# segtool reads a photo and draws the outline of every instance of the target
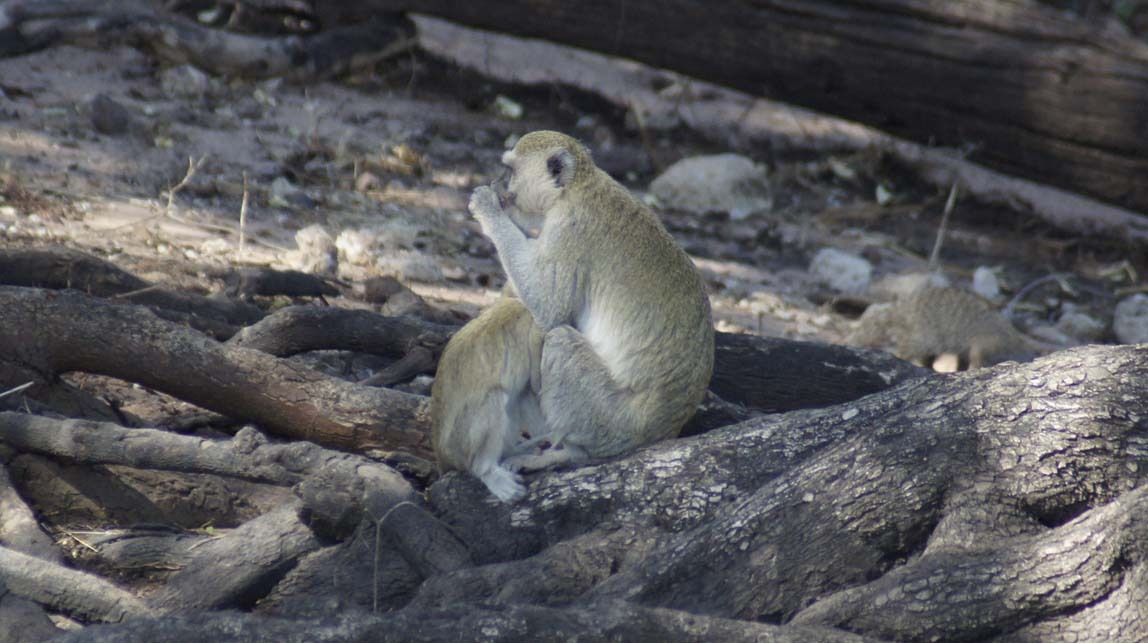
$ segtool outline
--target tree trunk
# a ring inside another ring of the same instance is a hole
[[[688,0],[623,2],[607,0],[510,0],[494,3],[449,2],[444,0],[369,0],[348,8],[332,2],[317,2],[319,13],[346,20],[350,13],[407,10],[435,15],[472,26],[550,40],[629,58],[753,93],[843,116],[916,141],[970,150],[969,159],[1006,172],[1077,191],[1127,208],[1148,211],[1148,110],[1148,47],[1123,33],[1087,23],[1035,3],[1000,0],[884,0],[877,2],[759,0],[750,2]]]

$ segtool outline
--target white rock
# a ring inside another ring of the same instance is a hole
[[[985,266],[979,266],[974,272],[972,282],[972,291],[988,301],[998,301],[1001,297],[1000,282],[994,270]]]
[[[428,283],[437,283],[445,280],[439,261],[432,256],[416,251],[396,251],[379,257],[376,264],[381,274],[394,276],[402,282],[412,281]]]
[[[1065,313],[1057,320],[1055,328],[1062,333],[1075,339],[1086,342],[1093,342],[1100,341],[1104,337],[1106,326],[1103,322],[1085,313],[1076,311],[1070,311]]]
[[[835,290],[846,294],[864,294],[868,289],[872,275],[872,267],[869,261],[861,257],[830,248],[824,248],[817,253],[811,263],[810,272],[817,280]]]
[[[290,204],[289,199],[300,191],[291,181],[281,176],[274,179],[271,185],[268,200],[270,205],[274,207],[288,207]]]
[[[1148,343],[1148,296],[1138,293],[1125,298],[1117,304],[1114,315],[1113,328],[1116,337],[1121,343],[1130,344]]]
[[[338,251],[335,240],[325,228],[317,223],[297,231],[295,238],[299,250],[289,252],[285,260],[292,268],[305,272],[327,276],[335,276],[338,266]]]
[[[768,211],[773,205],[765,167],[757,164],[746,157],[734,154],[720,154],[687,158],[677,162],[652,181],[650,190],[660,203],[668,207],[698,213],[717,211],[722,212],[736,212],[740,217],[752,212]]]
[[[365,266],[372,265],[374,257],[381,246],[379,238],[375,230],[368,229],[346,229],[341,232],[336,240],[336,245],[340,260],[352,265]]]

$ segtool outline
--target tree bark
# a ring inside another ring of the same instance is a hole
[[[427,457],[430,453],[426,400],[392,390],[358,386],[254,350],[220,344],[192,330],[160,320],[145,309],[133,306],[118,306],[71,291],[57,292],[24,288],[0,287],[0,361],[33,367],[46,381],[64,372],[79,371],[109,375],[148,386],[225,415],[257,423],[269,431],[342,449],[403,449]]]
[[[1092,636],[1102,639],[1115,627],[1126,640],[1148,635],[1136,598],[1144,594],[1142,566],[1148,564],[1148,533],[1143,532],[1145,492],[1137,489],[1148,455],[1143,418],[1148,416],[1148,347],[1091,347],[1062,352],[1027,365],[1010,365],[957,376],[918,379],[846,405],[761,418],[692,439],[661,443],[624,459],[531,479],[526,501],[500,512],[476,508],[481,486],[468,477],[450,474],[431,489],[432,503],[471,545],[476,561],[494,563],[436,578],[423,585],[416,606],[442,606],[459,600],[459,589],[472,601],[540,604],[581,604],[619,600],[722,617],[833,626],[889,639],[974,638],[1024,629],[1051,632],[1049,622],[1074,613],[1065,625],[1096,622],[1106,614],[1132,618]]]
[[[371,0],[356,4],[353,13],[405,10],[435,15],[467,25],[553,41],[633,59],[760,95],[802,105],[871,125],[915,141],[968,149],[969,159],[1012,174],[1071,189],[1133,210],[1148,211],[1148,186],[1140,179],[1148,170],[1148,112],[1136,107],[1148,103],[1148,47],[1123,33],[1080,21],[1043,5],[1005,0],[885,0],[877,2],[763,0],[755,2],[680,0],[669,2],[522,0],[485,4],[444,1]],[[326,6],[342,3],[318,2],[320,15]]]

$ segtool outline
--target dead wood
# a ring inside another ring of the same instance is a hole
[[[382,529],[386,547],[396,549],[416,571],[427,577],[471,565],[469,552],[464,544],[426,511],[419,496],[397,472],[382,464],[351,454],[330,451],[309,443],[272,444],[254,430],[246,427],[232,440],[211,440],[177,435],[149,429],[127,429],[112,424],[77,420],[58,420],[14,413],[0,413],[0,443],[28,452],[50,455],[81,463],[117,465],[229,476],[284,485],[297,485],[296,492],[303,500],[304,522],[319,535],[332,540],[344,540],[366,520],[371,529]],[[151,522],[183,522],[154,518]]]
[[[935,146],[931,140],[917,144],[853,122],[813,113],[782,102],[764,99],[759,88],[748,88],[745,93],[697,79],[668,75],[663,70],[629,63],[609,56],[549,42],[475,30],[427,16],[416,16],[420,45],[433,55],[502,81],[527,85],[565,85],[598,95],[623,109],[643,114],[648,126],[661,122],[666,129],[679,123],[728,149],[797,151],[827,154],[845,150],[881,150],[900,160],[922,178],[944,192],[959,184],[961,193],[979,201],[1029,212],[1064,231],[1148,244],[1148,220],[1131,210],[1108,204],[1061,187],[1007,175],[971,161],[966,150]],[[670,83],[681,91],[662,91]]]
[[[189,533],[179,529],[146,525],[125,529],[110,529],[84,535],[84,542],[94,550],[88,559],[99,569],[113,569],[125,574],[142,574],[171,573],[184,568],[193,560],[196,550],[208,540],[216,537],[200,533]]]
[[[146,496],[103,467],[61,463],[33,454],[24,453],[13,459],[11,465],[13,480],[22,496],[27,499],[46,522],[53,523],[64,517],[81,524],[134,523],[183,524],[173,513],[158,506]]]
[[[664,3],[587,0],[580,2],[501,2],[493,6],[444,1],[370,0],[355,7],[360,12],[418,11],[481,28],[546,39],[627,58],[862,122],[919,142],[970,149],[969,159],[1012,174],[1068,188],[1133,210],[1148,211],[1148,187],[1139,179],[1148,169],[1143,116],[1127,107],[1148,101],[1148,46],[1121,32],[1078,20],[1041,4],[899,0],[877,3],[830,1],[799,4],[683,1],[668,10]]]
[[[250,607],[293,566],[299,557],[318,548],[320,544],[315,535],[300,519],[301,503],[291,503],[251,521],[220,537],[205,540],[184,568],[170,577],[164,587],[149,599],[150,604],[165,611],[183,611],[224,607]]]
[[[22,643],[26,641],[45,641],[64,633],[52,624],[45,611],[37,604],[22,598],[8,591],[4,583],[0,580],[0,621],[5,627],[0,630],[0,643]]]
[[[0,583],[5,584],[11,593],[33,601],[54,611],[61,612],[86,621],[103,622],[118,622],[130,618],[141,618],[156,613],[130,593],[96,576],[68,568],[0,546]]]
[[[36,0],[31,2],[8,2],[0,26],[0,55],[17,55],[60,44],[107,47],[111,42],[148,49],[165,60],[176,63],[190,63],[213,74],[256,78],[283,77],[309,79],[337,76],[359,66],[365,66],[407,50],[413,43],[413,28],[407,20],[395,14],[377,13],[365,20],[310,36],[268,37],[232,33],[203,27],[179,16],[159,12],[149,3],[127,1],[94,4],[85,2]]]
[[[394,357],[401,357],[420,347],[429,349],[437,357],[456,328],[424,322],[412,318],[383,316],[370,311],[328,307],[294,306],[281,309],[258,323],[244,329],[230,340],[231,344],[251,348],[282,357],[313,350],[350,350]]]
[[[403,610],[383,615],[370,615],[360,612],[329,619],[306,621],[284,618],[270,618],[234,613],[203,614],[154,619],[142,619],[116,626],[95,626],[59,639],[63,643],[122,643],[128,641],[147,643],[158,640],[192,641],[207,640],[237,640],[267,642],[290,640],[325,641],[370,641],[404,643],[436,643],[446,640],[506,642],[575,640],[584,641],[695,641],[803,643],[841,643],[871,640],[850,633],[817,627],[781,626],[701,616],[673,610],[655,609],[624,603],[606,603],[585,607],[552,608],[524,605],[496,606],[468,604],[428,610]]]
[[[193,331],[161,320],[144,309],[132,306],[118,306],[71,291],[57,292],[24,288],[0,287],[0,354],[8,361],[33,367],[46,380],[64,372],[79,371],[109,375],[157,389],[219,413],[256,423],[272,433],[344,449],[405,449],[418,454],[430,454],[424,399],[391,390],[357,386],[246,348],[219,344]]]
[[[148,306],[165,318],[186,323],[216,335],[233,327],[254,323],[264,316],[262,309],[235,299],[209,297],[158,287],[108,262],[81,251],[63,247],[44,248],[12,248],[0,250],[0,284],[51,289],[72,289],[117,301]]]
[[[419,603],[445,604],[458,597],[445,587],[466,587],[471,600],[541,604],[619,600],[725,617],[842,626],[857,632],[896,639],[979,636],[1031,627],[1083,609],[1091,614],[1065,620],[1076,625],[1104,614],[1129,616],[1141,586],[1138,570],[1148,562],[1139,482],[1148,454],[1142,419],[1148,411],[1148,350],[1141,347],[1093,347],[1069,350],[1025,365],[1010,365],[959,376],[917,379],[846,405],[764,417],[695,438],[662,443],[620,460],[534,478],[526,501],[502,513],[476,509],[476,481],[452,473],[431,489],[432,503],[471,545],[477,561],[509,561],[454,573],[426,585]],[[1119,633],[1124,639],[1142,636],[1143,619],[1131,618]],[[542,550],[542,558],[520,560]],[[561,542],[568,550],[550,553]]]
[[[227,295],[249,301],[256,296],[318,297],[337,296],[340,291],[323,278],[309,273],[290,270],[277,270],[266,268],[246,268],[227,272],[224,278]]]
[[[62,562],[63,558],[62,552],[56,547],[50,535],[43,531],[30,508],[14,487],[6,466],[0,463],[0,546],[56,563]]]

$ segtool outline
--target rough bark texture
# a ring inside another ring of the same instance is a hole
[[[282,435],[346,449],[403,448],[419,454],[430,454],[424,399],[391,390],[360,387],[250,349],[221,345],[192,330],[164,322],[140,307],[114,305],[70,291],[56,292],[35,289],[0,287],[0,345],[6,349],[0,360],[33,367],[46,381],[63,372],[78,371],[108,375],[148,386],[224,414],[254,422]]]
[[[629,58],[746,91],[840,115],[921,142],[971,149],[970,159],[1010,173],[1069,188],[1129,208],[1148,212],[1148,186],[1140,179],[1148,169],[1148,113],[1136,107],[1148,101],[1148,46],[1116,31],[1109,31],[1035,3],[1001,0],[888,0],[876,2],[762,0],[755,2],[680,0],[672,2],[614,2],[610,0],[521,0],[489,4],[444,1],[372,0],[355,4],[354,13],[409,10],[436,15],[468,25],[554,41]]]
[[[843,406],[760,418],[700,437],[661,444],[622,460],[537,478],[524,504],[495,513],[478,507],[481,487],[467,477],[450,475],[432,489],[432,502],[469,541],[477,560],[496,564],[458,572],[426,583],[416,604],[442,606],[458,600],[560,604],[621,600],[724,617],[831,625],[889,639],[975,638],[1027,629],[1078,633],[1107,613],[1120,619],[1091,637],[1107,641],[1114,628],[1126,640],[1147,635],[1136,597],[1141,596],[1146,549],[1140,482],[1148,455],[1148,348],[1094,347],[1063,352],[1029,365],[1012,365],[955,377],[927,377]]]

